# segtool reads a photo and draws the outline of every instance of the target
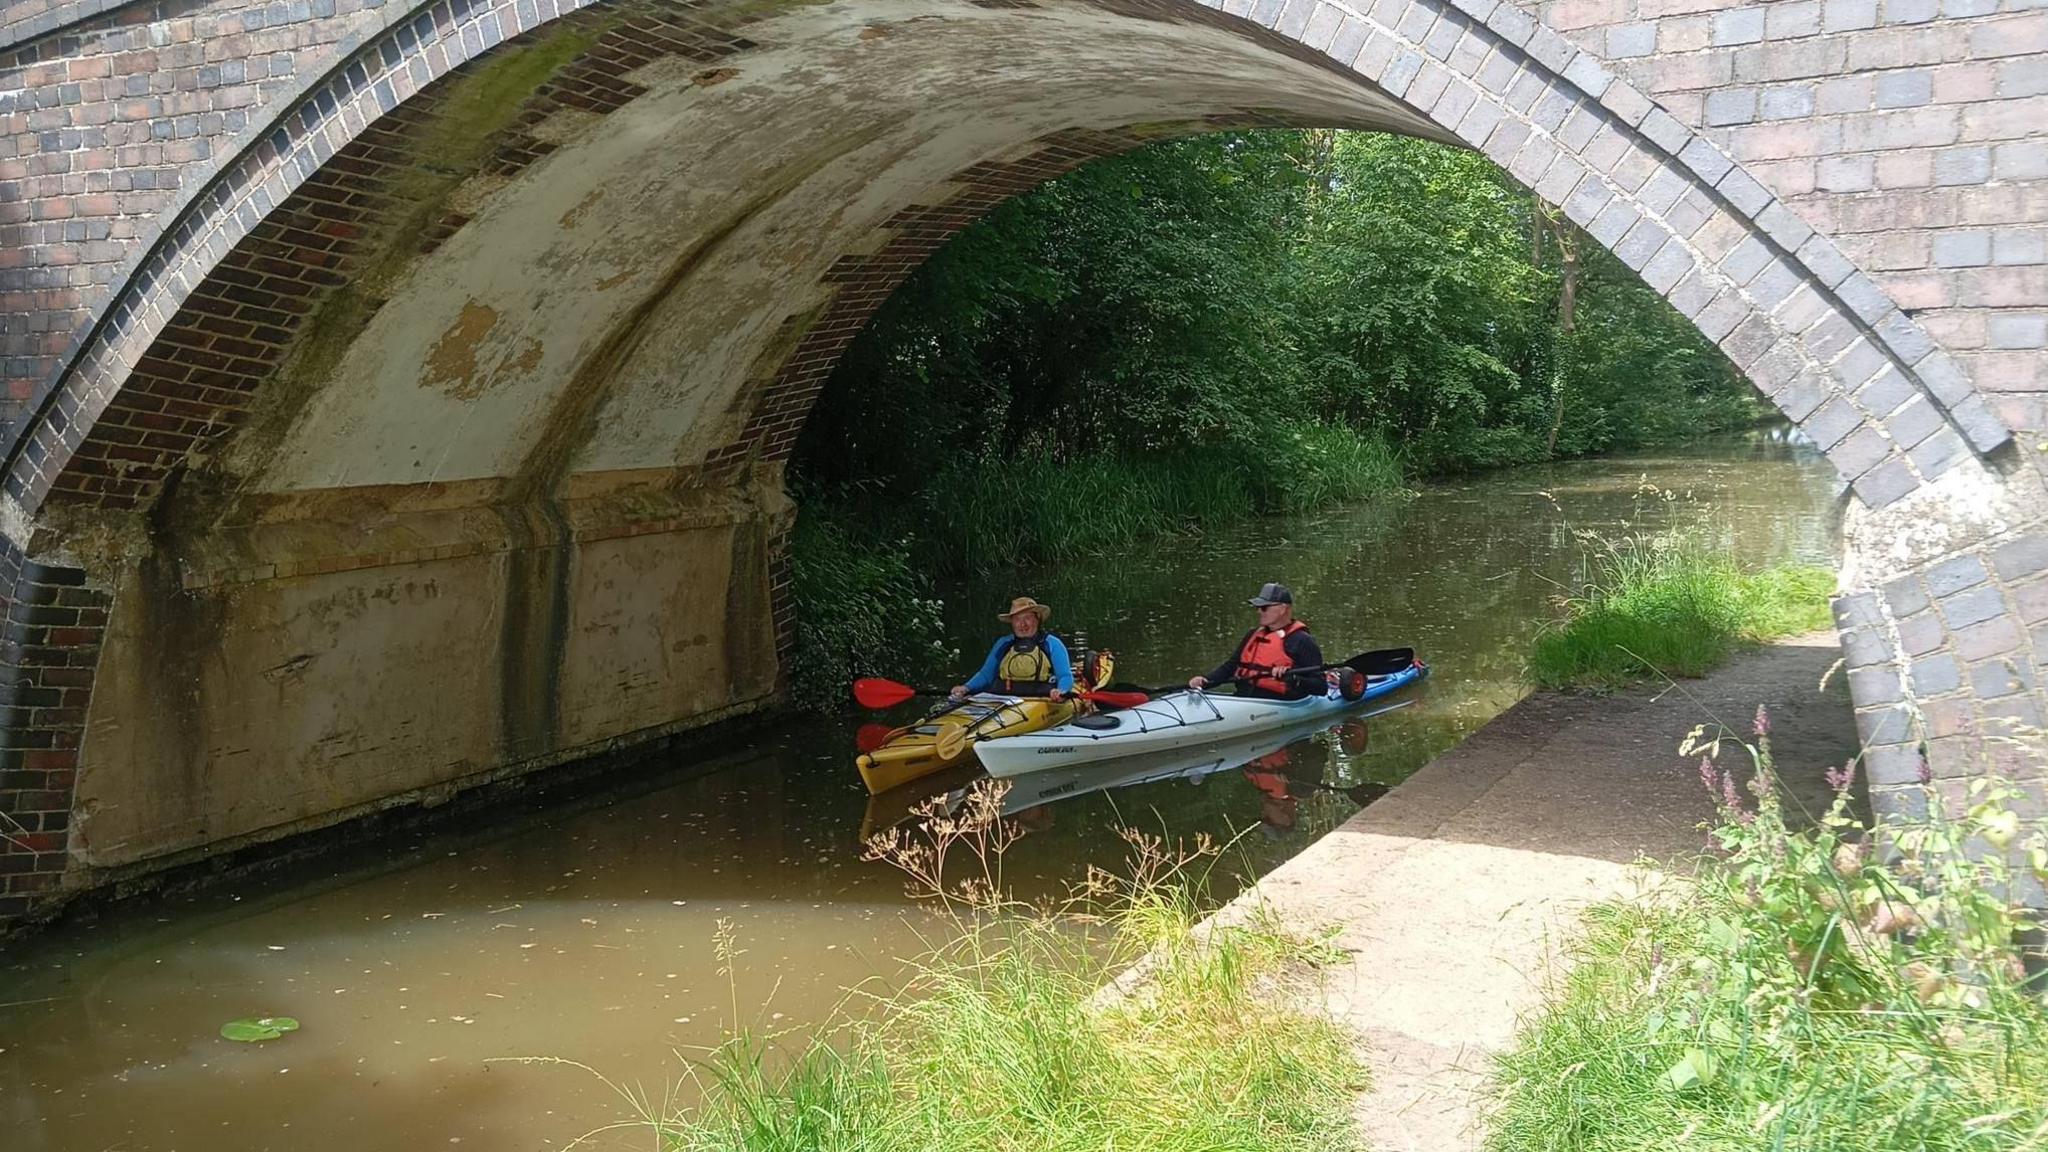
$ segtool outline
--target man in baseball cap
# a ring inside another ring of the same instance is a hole
[[[1284,584],[1268,582],[1248,601],[1258,615],[1256,626],[1241,640],[1235,655],[1207,674],[1191,677],[1188,687],[1199,690],[1213,683],[1234,682],[1237,694],[1294,700],[1326,691],[1321,650],[1304,623],[1294,618],[1292,591]],[[1296,667],[1318,670],[1311,675],[1289,675]]]

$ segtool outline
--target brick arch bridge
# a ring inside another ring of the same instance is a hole
[[[1989,764],[2038,775],[2035,621],[2048,618],[2048,507],[2037,466],[2048,303],[2048,14],[2008,0],[1554,0],[445,0],[19,0],[0,16],[0,354],[7,379],[0,634],[0,919],[34,912],[81,888],[753,710],[773,702],[784,639],[781,461],[834,359],[882,298],[947,237],[1005,198],[1080,163],[1162,137],[1251,125],[1374,127],[1478,148],[1563,210],[1687,315],[1828,452],[1849,487],[1850,550],[1837,609],[1874,783],[1884,798],[1921,766],[1958,781]]]

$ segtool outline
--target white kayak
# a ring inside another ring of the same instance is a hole
[[[1108,761],[1050,768],[1015,779],[1003,800],[1003,813],[1007,813],[1091,793],[1174,779],[1185,779],[1198,785],[1209,775],[1230,771],[1295,742],[1327,729],[1335,721],[1363,720],[1407,707],[1413,699],[1373,702],[1360,711],[1311,719],[1219,742],[1133,755]]]
[[[1322,695],[1293,700],[1277,700],[1186,690],[1169,693],[1140,705],[1086,716],[1038,731],[980,741],[976,746],[981,764],[992,777],[1007,777],[1124,757],[1219,743],[1363,709],[1371,702],[1423,680],[1427,667],[1418,661],[1389,674],[1368,676],[1362,696],[1347,700],[1334,687]]]

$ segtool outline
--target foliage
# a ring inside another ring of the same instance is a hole
[[[1566,616],[1539,635],[1528,659],[1528,675],[1538,686],[1610,688],[1649,675],[1700,676],[1722,662],[1740,645],[1826,627],[1835,577],[1827,569],[1805,565],[1782,565],[1746,574],[1727,553],[1712,551],[1690,540],[1635,536],[1613,541],[1594,539],[1593,572],[1582,588],[1562,600]]]
[[[1159,144],[1089,165],[1001,206],[930,259],[888,300],[843,356],[802,437],[796,467],[822,492],[860,483],[889,498],[914,494],[932,480],[996,463],[1152,456],[1198,446],[1258,447],[1270,429],[1304,421],[1348,428],[1393,442],[1418,472],[1490,467],[1662,442],[1754,421],[1762,409],[1726,359],[1621,263],[1582,236],[1572,332],[1560,322],[1560,243],[1542,239],[1571,225],[1543,217],[1531,196],[1476,152],[1373,133],[1265,131],[1217,134]]]
[[[1561,253],[1574,235],[1480,154],[1418,140],[1367,133],[1262,131],[1215,134],[1161,143],[1088,165],[998,207],[912,273],[845,352],[805,426],[792,461],[793,488],[814,518],[842,525],[844,537],[800,536],[799,566],[833,572],[837,582],[801,581],[796,601],[807,637],[799,701],[831,702],[848,667],[907,676],[917,666],[892,659],[924,652],[924,587],[907,576],[1112,551],[1154,534],[1399,491],[1402,474],[1458,471],[1653,444],[1754,421],[1758,401],[1717,350],[1615,259],[1581,236],[1574,243],[1572,324],[1563,322]],[[909,552],[907,573],[868,563],[844,562],[856,539]],[[873,613],[856,638],[842,610],[865,601]],[[884,636],[916,637],[909,652],[893,652]]]
[[[1921,777],[1928,818],[1867,829],[1852,813],[1853,763],[1828,774],[1836,795],[1829,810],[1810,828],[1788,824],[1770,756],[1767,718],[1759,712],[1754,746],[1726,740],[1706,744],[1699,771],[1721,808],[1713,833],[1724,854],[1660,897],[1603,905],[1589,912],[1574,968],[1496,1067],[1499,1102],[1488,1145],[1497,1152],[1639,1149],[2038,1149],[2048,1145],[2048,1000],[2022,964],[2021,942],[2041,927],[2038,916],[2011,896],[2023,872],[2048,880],[2048,847],[2039,835],[2018,843],[2017,790],[1984,778],[1950,797]],[[1747,751],[1750,798],[1715,758],[1728,746]]]
[[[790,542],[792,597],[800,607],[791,672],[791,697],[797,705],[821,711],[844,706],[849,682],[857,676],[918,670],[955,655],[944,645],[940,603],[929,596],[929,583],[912,569],[905,547],[858,542],[843,528],[808,510],[799,515]]]
[[[835,1039],[815,1041],[786,1061],[761,1040],[742,1034],[696,1067],[694,1107],[660,1106],[630,1094],[637,1115],[619,1126],[650,1129],[663,1150],[1013,1150],[1334,1150],[1353,1147],[1350,1108],[1364,1077],[1348,1039],[1330,1021],[1287,1007],[1277,983],[1300,978],[1324,952],[1260,919],[1199,929],[1198,864],[1215,853],[1208,845],[1182,850],[1135,833],[1132,876],[1118,881],[1100,873],[1062,909],[1028,909],[1001,897],[996,868],[1009,836],[997,822],[1003,784],[979,784],[958,814],[928,809],[925,837],[881,841],[874,851],[905,868],[922,894],[938,899],[951,940],[917,962],[907,987],[847,1021]],[[1103,987],[1141,958],[1143,983]],[[970,866],[965,884],[945,874],[947,860]]]

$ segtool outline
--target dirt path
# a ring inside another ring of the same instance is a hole
[[[1743,656],[1705,679],[1605,698],[1536,695],[1524,701],[1269,876],[1242,899],[1262,899],[1299,926],[1336,925],[1351,962],[1329,973],[1328,1010],[1362,1034],[1375,1080],[1358,1113],[1371,1150],[1446,1152],[1479,1147],[1485,1071],[1491,1054],[1510,1043],[1517,1017],[1535,1006],[1547,966],[1584,905],[1630,890],[1637,857],[1687,860],[1705,844],[1699,825],[1713,812],[1692,764],[1680,760],[1675,747],[1693,725],[1718,719],[1746,737],[1758,703],[1769,705],[1778,764],[1791,792],[1824,796],[1821,771],[1854,753],[1854,724],[1839,673],[1822,693],[1816,686],[1839,653],[1832,635],[1814,635]]]

